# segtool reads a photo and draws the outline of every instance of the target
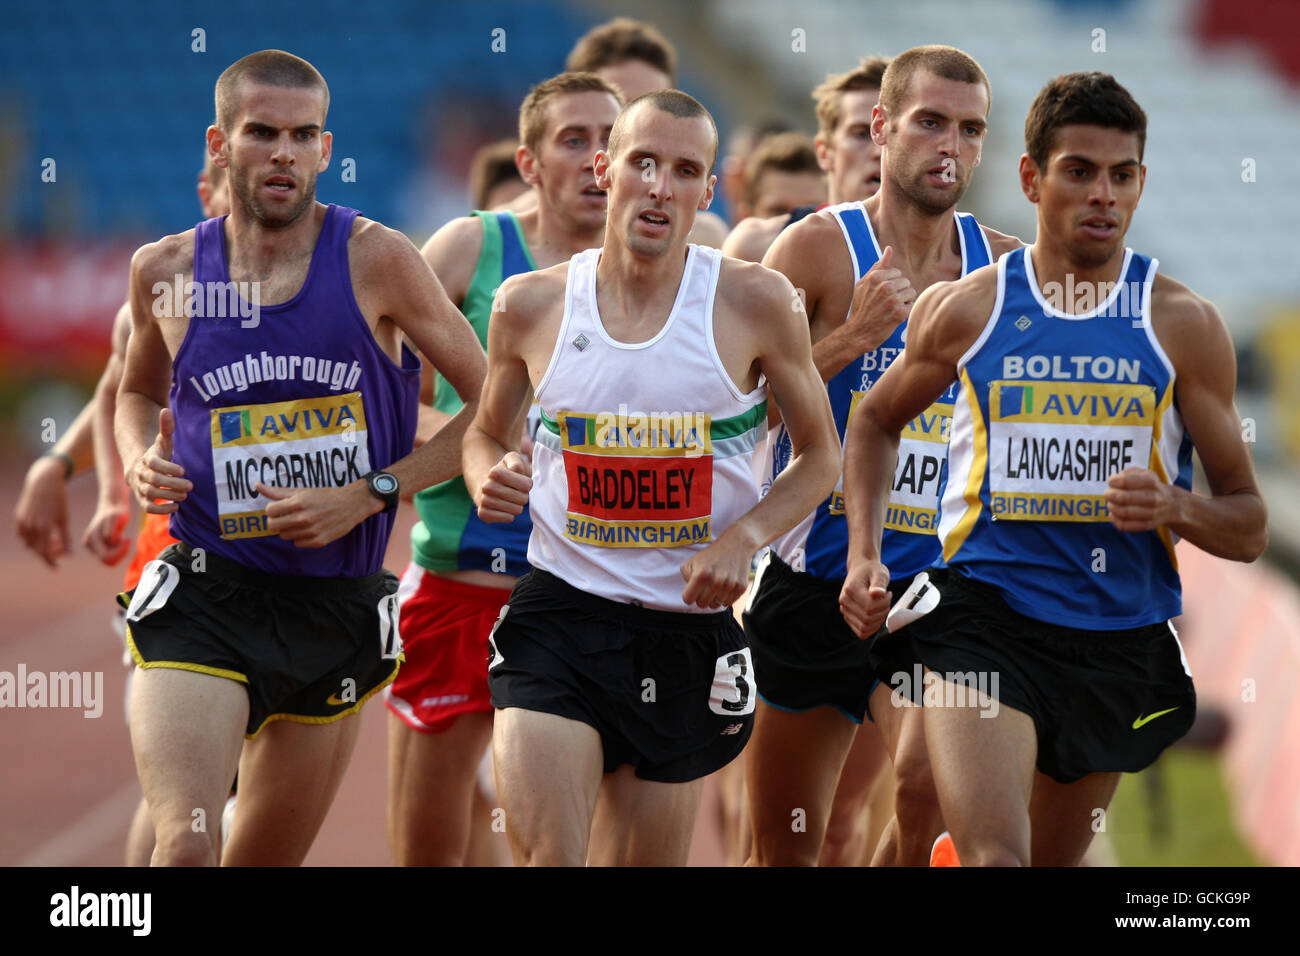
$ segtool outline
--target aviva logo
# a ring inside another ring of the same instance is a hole
[[[213,450],[223,447],[261,444],[299,439],[318,438],[363,432],[366,428],[364,408],[359,391],[343,395],[218,409],[211,412]]]
[[[991,384],[992,414],[993,420],[1058,424],[1151,426],[1157,403],[1155,389],[1147,385],[1077,382],[1066,383],[1042,382],[1032,384],[1020,382],[995,382]]]

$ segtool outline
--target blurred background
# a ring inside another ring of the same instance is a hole
[[[992,227],[1032,242],[1035,220],[1016,178],[1027,106],[1047,79],[1059,73],[1094,69],[1114,73],[1149,113],[1146,189],[1127,243],[1216,303],[1232,330],[1239,367],[1238,401],[1270,508],[1272,544],[1264,562],[1237,567],[1182,548],[1188,608],[1183,629],[1202,704],[1219,721],[1145,773],[1125,780],[1105,828],[1118,863],[1300,864],[1300,597],[1300,239],[1300,3],[1284,0],[825,0],[662,0],[654,4],[549,0],[456,2],[320,0],[294,8],[246,0],[178,4],[163,0],[8,2],[0,46],[0,485],[14,502],[26,470],[87,400],[107,356],[111,321],[126,294],[128,259],[139,244],[191,227],[198,217],[195,188],[217,75],[234,60],[257,49],[280,47],[309,59],[330,82],[334,160],[316,186],[319,199],[351,206],[423,242],[439,225],[470,210],[469,159],[481,145],[516,134],[516,108],[531,85],[560,71],[576,38],[616,14],[648,19],[678,47],[680,87],[701,99],[718,120],[724,146],[758,123],[816,131],[810,92],[828,73],[849,70],[866,54],[891,55],[923,42],[955,44],[979,60],[993,84],[993,105],[982,165],[961,207]],[[66,729],[0,710],[0,762],[29,766],[28,776],[1,773],[0,863],[94,861],[52,841],[71,828],[114,819],[108,804],[133,781],[122,725],[112,719],[94,722],[116,762],[107,797],[102,774],[49,757],[47,734],[82,741],[88,725],[69,714]],[[117,576],[78,549],[55,571],[44,567],[8,534],[1,554],[0,670],[31,659],[58,612],[69,614],[56,636],[112,658],[107,603]],[[86,475],[70,487],[74,539],[93,508],[95,479]],[[372,862],[347,856],[314,862]]]

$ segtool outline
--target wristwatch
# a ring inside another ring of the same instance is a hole
[[[387,513],[395,511],[398,505],[400,488],[399,480],[393,474],[383,471],[372,471],[363,477],[371,493],[386,504],[382,513]]]

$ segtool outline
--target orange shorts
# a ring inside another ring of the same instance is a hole
[[[145,513],[137,539],[135,551],[127,568],[123,591],[131,591],[136,587],[146,564],[154,559],[167,547],[177,541],[169,533],[170,514],[161,514]]]
[[[433,733],[443,732],[462,714],[492,711],[487,668],[489,635],[511,593],[509,588],[492,588],[446,579],[413,563],[404,572],[398,594],[401,605],[399,628],[405,652],[405,661],[385,695],[387,707],[413,729]]]

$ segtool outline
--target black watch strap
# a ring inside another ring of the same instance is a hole
[[[384,471],[372,471],[364,476],[371,493],[385,503],[383,513],[395,511],[398,505],[400,494],[400,484],[396,476]]]

